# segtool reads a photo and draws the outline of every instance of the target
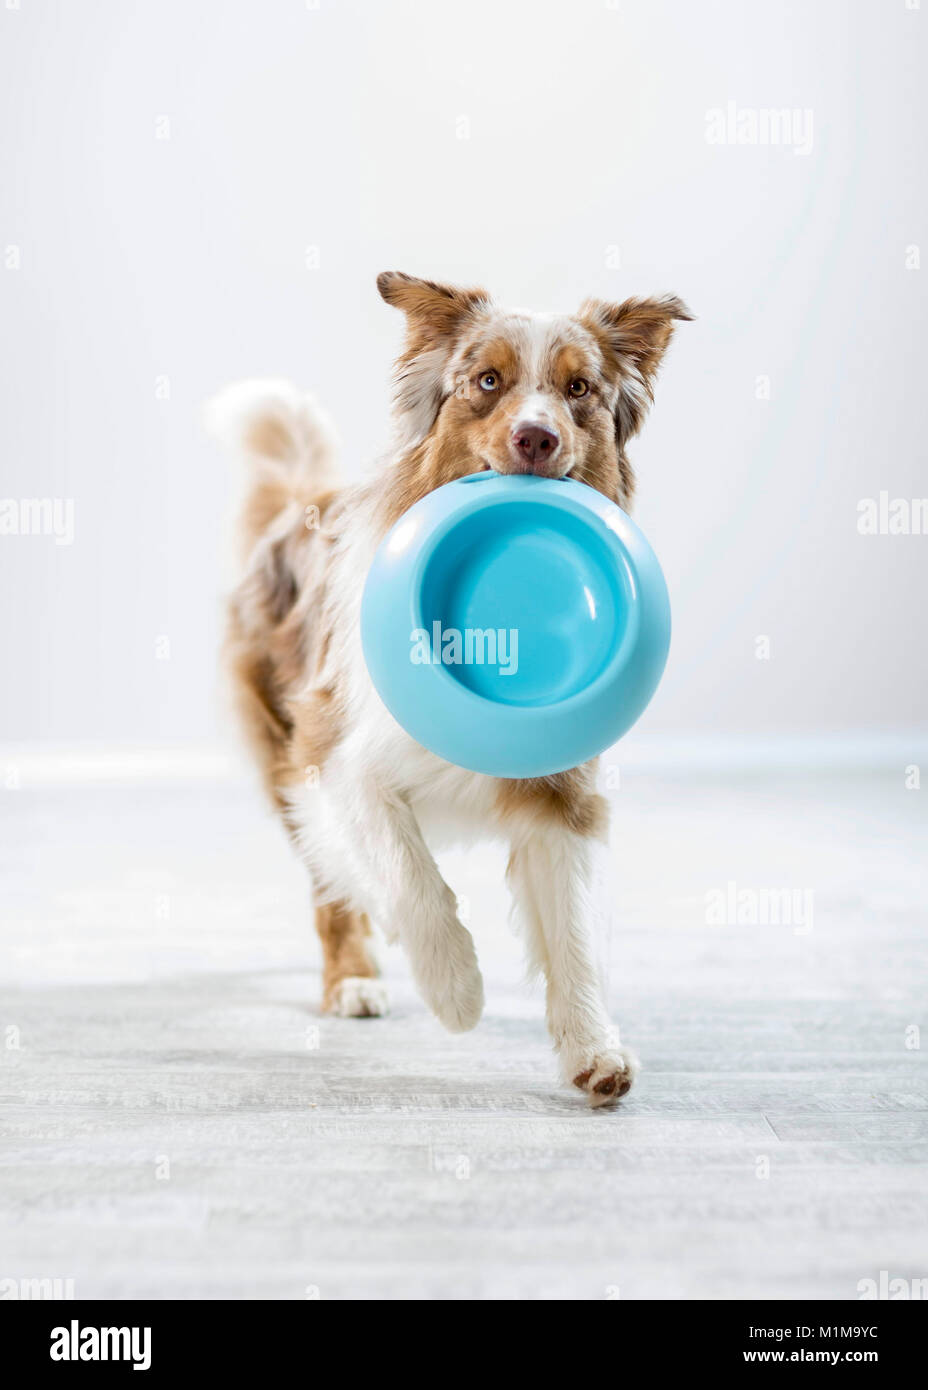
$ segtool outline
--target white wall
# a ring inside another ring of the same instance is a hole
[[[3,740],[207,741],[217,732],[218,540],[230,482],[226,462],[199,431],[200,401],[223,382],[245,374],[286,374],[314,387],[340,420],[351,474],[374,458],[386,435],[388,366],[399,342],[400,319],[377,298],[372,279],[384,267],[488,285],[504,302],[568,310],[585,296],[677,290],[700,317],[679,330],[646,432],[633,448],[641,482],[638,516],[662,556],[675,604],[675,644],[665,681],[642,727],[657,734],[902,728],[925,722],[928,655],[924,621],[928,536],[859,536],[856,504],[867,496],[925,496],[925,270],[906,269],[906,247],[927,240],[925,56],[928,14],[897,0],[818,0],[802,3],[473,0],[466,4],[281,0],[21,1],[19,10],[0,7],[0,246],[19,248],[19,268],[0,269],[1,496],[74,498],[76,535],[68,547],[44,537],[0,537]],[[707,110],[737,107],[812,110],[812,148],[708,143]],[[771,660],[756,660],[755,638],[769,635]],[[757,376],[770,377],[770,401],[755,398]],[[160,635],[170,638],[170,660],[155,656]]]

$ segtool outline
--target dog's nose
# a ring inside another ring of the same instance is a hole
[[[529,462],[543,461],[553,457],[560,443],[558,435],[549,429],[533,425],[520,425],[513,431],[512,441],[518,452]]]

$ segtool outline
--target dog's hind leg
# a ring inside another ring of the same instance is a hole
[[[343,901],[319,904],[316,909],[316,925],[324,953],[323,980],[323,1011],[342,1017],[364,1017],[381,1016],[387,1012],[386,988],[377,977],[379,973],[369,945],[370,927],[366,915],[357,911]]]

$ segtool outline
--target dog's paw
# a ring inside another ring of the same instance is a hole
[[[413,974],[421,998],[446,1029],[452,1032],[463,1032],[474,1028],[482,1015],[484,1000],[483,982],[472,937],[451,910],[442,917],[409,922],[400,936],[408,953]]]
[[[327,1003],[327,1011],[337,1017],[379,1017],[388,1013],[388,999],[386,987],[379,979],[367,977],[348,976],[339,981],[334,987]]]
[[[430,1001],[433,1011],[446,1029],[452,1032],[464,1032],[473,1029],[481,1018],[484,1005],[484,993],[482,975],[475,964],[471,969],[465,972],[456,972],[448,982],[447,988]]]
[[[572,1077],[573,1085],[586,1093],[593,1108],[615,1103],[629,1092],[637,1074],[639,1066],[637,1058],[629,1049],[619,1047],[609,1052],[595,1055],[582,1064]]]
[[[475,959],[468,962],[457,962],[453,967],[450,962],[437,979],[434,972],[428,980],[419,979],[419,986],[425,1002],[447,1030],[457,1033],[471,1030],[476,1026],[482,1014],[484,1003],[484,994],[482,977]]]

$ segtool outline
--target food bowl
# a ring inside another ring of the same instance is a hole
[[[653,550],[631,517],[597,491],[576,481],[482,471],[440,487],[411,507],[394,526],[378,549],[366,581],[361,610],[362,647],[371,678],[388,711],[415,740],[444,759],[469,770],[509,778],[540,777],[578,765],[611,746],[637,721],[657,688],[669,650],[670,610],[665,580]]]

